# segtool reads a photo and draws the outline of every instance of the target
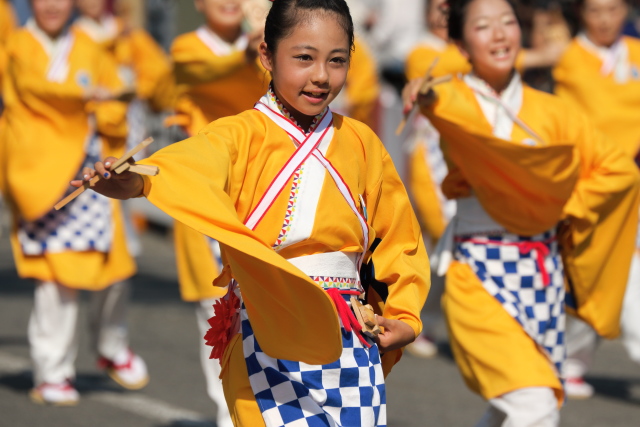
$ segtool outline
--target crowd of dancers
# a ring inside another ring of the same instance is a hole
[[[139,252],[127,199],[143,197],[173,218],[174,243],[181,296],[196,306],[202,367],[219,426],[387,426],[385,378],[407,349],[424,358],[435,354],[430,323],[422,324],[421,313],[426,298],[441,300],[453,354],[465,383],[490,404],[476,426],[557,427],[565,398],[589,398],[594,390],[584,379],[600,338],[622,337],[630,358],[640,364],[640,319],[634,304],[640,300],[640,262],[637,238],[640,180],[636,159],[640,145],[640,41],[626,34],[630,6],[623,0],[581,0],[565,6],[572,21],[549,5],[543,30],[531,31],[529,48],[523,48],[522,8],[511,0],[429,0],[423,5],[425,27],[405,52],[401,66],[380,56],[381,17],[363,0],[194,0],[205,24],[174,39],[168,55],[146,31],[130,25],[128,2],[99,0],[30,0],[32,16],[19,28],[9,2],[0,0],[0,76],[3,110],[0,119],[0,189],[12,218],[11,243],[18,275],[37,283],[28,331],[35,380],[29,397],[40,404],[75,405],[80,399],[74,386],[79,290],[91,291],[89,321],[97,362],[119,385],[132,390],[144,388],[150,379],[144,360],[129,347],[127,302]],[[147,136],[147,115],[164,111],[166,128],[179,129],[184,138],[137,163],[160,169],[156,176],[111,170],[116,160]],[[395,140],[385,128],[389,82],[399,89],[408,130]],[[401,143],[407,152],[406,189],[384,145]],[[59,211],[53,204],[91,180],[91,187]],[[369,304],[375,315],[368,319],[360,304]],[[404,37],[392,34],[386,41],[392,46]]]

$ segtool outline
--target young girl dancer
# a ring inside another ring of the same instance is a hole
[[[558,240],[562,243],[571,292],[578,314],[607,336],[616,335],[619,310],[635,238],[639,177],[633,162],[593,128],[586,119],[557,98],[524,86],[513,67],[520,47],[520,28],[512,4],[505,0],[461,0],[450,2],[449,34],[472,64],[472,72],[440,86],[421,99],[422,109],[444,139],[450,170],[442,189],[448,197],[457,199],[458,211],[441,240],[440,251],[436,250],[439,272],[446,272],[444,304],[455,359],[468,386],[489,401],[490,407],[478,426],[557,426],[563,394],[560,372],[565,353],[564,338],[565,284]],[[405,88],[406,108],[410,108],[423,81],[419,78]],[[563,233],[556,237],[556,224],[564,219]]]
[[[582,0],[578,4],[583,29],[573,40],[553,71],[555,82],[555,93],[578,111],[583,111],[597,128],[608,135],[613,142],[631,158],[637,158],[640,147],[640,121],[637,116],[640,111],[640,40],[621,35],[628,11],[626,0]],[[567,331],[567,344],[568,356],[565,372],[567,377],[566,390],[569,397],[586,398],[593,394],[593,388],[582,379],[592,361],[597,345],[597,334],[582,322],[571,319]],[[623,341],[629,355],[636,363],[640,363],[640,319],[637,308],[640,301],[640,254],[635,251],[624,300],[621,321]]]
[[[12,36],[8,44],[8,64],[5,84],[6,120],[2,134],[2,189],[12,207],[14,219],[11,241],[18,275],[36,280],[34,308],[30,317],[28,333],[34,367],[34,389],[30,396],[39,403],[76,404],[79,395],[70,382],[73,378],[77,341],[78,289],[92,290],[90,320],[94,348],[100,357],[99,362],[122,386],[134,389],[143,387],[148,381],[146,366],[140,357],[129,350],[126,316],[128,297],[127,278],[135,273],[135,265],[126,247],[119,206],[103,196],[87,193],[60,211],[54,211],[51,206],[65,194],[66,178],[77,176],[82,167],[92,164],[106,153],[122,154],[127,130],[125,121],[126,105],[107,99],[122,88],[112,59],[86,36],[67,25],[73,9],[73,0],[32,0],[34,18]]]
[[[98,173],[105,178],[94,189],[110,197],[127,198],[143,195],[181,222],[221,242],[225,268],[217,283],[224,285],[234,278],[224,304],[218,307],[210,324],[229,326],[209,337],[214,344],[214,355],[221,357],[224,391],[235,424],[242,426],[324,425],[357,426],[386,425],[386,396],[383,376],[399,358],[399,349],[414,340],[421,328],[419,313],[429,288],[427,259],[418,225],[401,182],[385,149],[372,131],[357,121],[332,113],[327,107],[345,83],[353,40],[353,25],[344,0],[276,0],[267,17],[264,42],[260,46],[260,60],[272,77],[272,86],[252,110],[213,122],[194,137],[161,150],[143,163],[160,166],[160,174],[148,180],[134,174],[113,175],[108,169],[114,158],[96,164],[96,171],[85,169],[85,180]],[[385,331],[374,341],[360,334],[348,303],[363,290],[357,272],[374,238],[381,239],[371,257],[375,265],[376,279],[388,285],[388,295],[382,316],[376,317]]]

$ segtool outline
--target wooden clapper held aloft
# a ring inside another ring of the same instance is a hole
[[[126,153],[120,158],[114,162],[111,168],[111,173],[119,174],[128,171],[134,172],[143,175],[156,176],[159,172],[159,168],[155,166],[143,165],[136,164],[132,157],[148,146],[154,141],[151,137],[146,139]],[[94,186],[101,178],[98,174],[89,181],[83,183],[83,186],[74,191],[54,206],[55,210],[59,210],[77,197],[87,189]]]

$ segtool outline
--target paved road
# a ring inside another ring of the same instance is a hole
[[[89,353],[86,325],[81,321],[80,351],[78,358],[78,387],[82,395],[80,405],[72,408],[52,408],[31,404],[26,393],[32,385],[26,333],[27,321],[31,307],[33,286],[17,278],[13,268],[6,232],[0,239],[0,426],[39,427],[95,427],[118,426],[155,427],[214,427],[215,408],[206,396],[197,353],[198,336],[193,307],[179,300],[171,241],[168,235],[147,232],[143,237],[144,255],[139,259],[140,273],[134,280],[134,291],[130,315],[132,346],[147,360],[152,376],[151,384],[141,392],[124,392],[95,368],[95,356]],[[440,357],[426,361],[406,356],[388,379],[389,425],[393,427],[454,426],[472,426],[482,413],[485,403],[465,388],[450,357],[446,344],[443,339]],[[640,427],[640,368],[629,361],[619,342],[606,342],[601,347],[590,379],[597,389],[597,395],[590,401],[570,401],[563,410],[562,425],[568,427]],[[80,319],[87,319],[82,312]]]

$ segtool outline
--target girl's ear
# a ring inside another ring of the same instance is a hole
[[[204,7],[203,0],[194,0],[194,5],[197,11],[201,13],[205,12],[204,11]]]
[[[465,48],[463,41],[455,41],[454,43],[463,57],[469,62],[470,56],[468,52]]]
[[[273,57],[272,53],[268,50],[266,42],[262,41],[260,44],[258,50],[260,61],[262,65],[267,71],[272,72],[273,70]]]

